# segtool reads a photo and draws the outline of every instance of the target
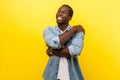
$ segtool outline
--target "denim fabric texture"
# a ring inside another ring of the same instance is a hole
[[[84,80],[82,73],[80,69],[79,63],[77,58],[80,54],[82,50],[84,42],[84,34],[83,32],[79,32],[79,33],[74,34],[71,39],[67,42],[65,46],[68,47],[71,57],[69,58],[67,58],[69,72],[70,80]],[[54,49],[59,49],[61,48],[60,41],[58,36],[61,34],[60,30],[58,26],[53,26],[55,27],[48,26],[44,31],[43,36],[46,43],[46,44]],[[58,67],[59,65],[60,57],[56,56],[51,56],[49,59],[45,69],[43,75],[44,80],[57,80]],[[68,26],[64,32],[69,30],[73,27],[69,26]]]

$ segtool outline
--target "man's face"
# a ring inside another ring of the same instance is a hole
[[[70,22],[68,21],[72,18],[69,16],[69,8],[65,6],[63,6],[59,8],[57,13],[56,14],[56,20],[58,24],[65,24]]]

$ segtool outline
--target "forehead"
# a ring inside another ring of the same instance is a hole
[[[58,10],[60,10],[69,11],[69,7],[65,6],[61,6]]]

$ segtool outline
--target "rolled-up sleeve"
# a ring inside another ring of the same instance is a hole
[[[60,42],[58,34],[57,36],[53,28],[52,27],[48,27],[44,30],[43,35],[44,39],[46,43],[48,46],[53,48],[54,49],[59,49],[61,47]]]
[[[84,33],[82,32],[78,32],[80,33],[76,33],[73,38],[72,37],[71,43],[68,47],[70,55],[72,56],[76,56],[80,55],[81,52],[83,47],[84,41]]]

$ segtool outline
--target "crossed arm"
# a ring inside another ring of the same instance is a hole
[[[85,32],[82,26],[78,25],[76,26],[75,26],[70,30],[60,35],[59,36],[60,44],[63,45],[76,33],[82,32],[85,33]],[[53,55],[63,57],[71,57],[71,55],[68,47],[66,47],[59,49],[50,49],[52,48],[48,46],[47,52],[48,56],[52,56]],[[52,54],[49,53],[53,52],[52,53]]]
[[[49,56],[56,55],[54,56],[65,57],[70,57],[72,55],[70,55],[68,47],[67,47],[60,49],[53,49],[52,51],[50,47],[48,47],[47,52],[48,57]],[[52,54],[49,53],[53,52],[52,53]]]

